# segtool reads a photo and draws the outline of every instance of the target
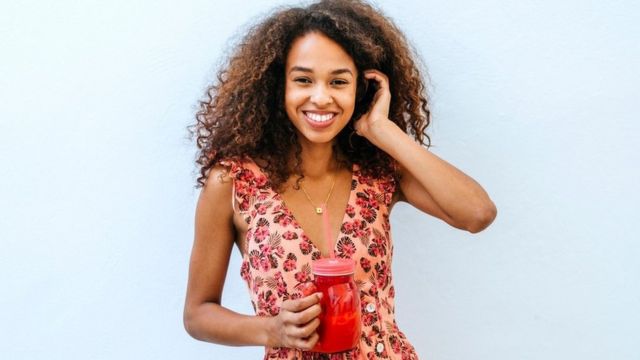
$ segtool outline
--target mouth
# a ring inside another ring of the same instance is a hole
[[[328,127],[334,122],[338,114],[333,112],[322,112],[322,113],[307,111],[303,111],[304,116],[305,120],[309,123],[311,127],[319,129]]]

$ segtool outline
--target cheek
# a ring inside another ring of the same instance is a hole
[[[355,92],[352,94],[348,93],[344,94],[339,97],[339,103],[342,109],[346,112],[351,112],[354,110],[355,104]]]
[[[304,93],[299,90],[288,88],[286,89],[285,90],[285,105],[288,107],[292,107],[299,106],[301,102],[303,102],[305,97]]]
[[[299,107],[303,105],[303,101],[301,99],[300,92],[295,90],[289,89],[285,89],[284,103],[285,107],[285,111],[290,121],[295,123],[298,118],[298,113]]]

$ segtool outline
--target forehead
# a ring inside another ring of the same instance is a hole
[[[296,39],[293,43],[287,56],[286,65],[287,70],[294,66],[299,66],[311,68],[316,72],[329,72],[334,69],[339,68],[347,68],[351,69],[355,72],[356,69],[353,60],[345,50],[337,43],[323,34],[315,33],[310,33]]]

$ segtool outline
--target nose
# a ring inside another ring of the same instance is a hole
[[[330,92],[326,88],[325,86],[320,85],[315,87],[311,96],[310,101],[314,104],[320,107],[328,105],[333,103],[333,98]]]

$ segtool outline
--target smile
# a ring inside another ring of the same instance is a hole
[[[317,128],[325,128],[331,125],[335,119],[337,114],[335,113],[318,114],[318,113],[303,111],[305,119],[312,127]]]

